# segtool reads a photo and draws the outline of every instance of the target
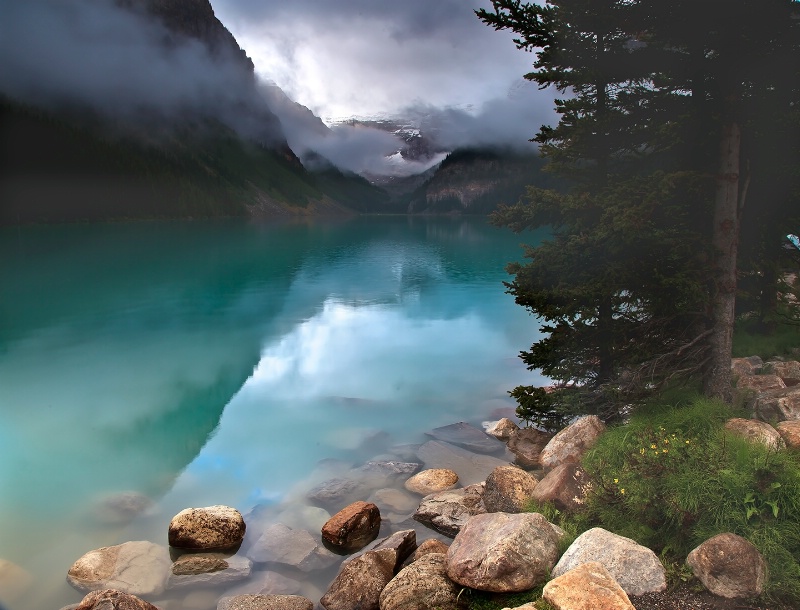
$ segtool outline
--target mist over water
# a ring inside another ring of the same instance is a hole
[[[8,610],[31,610],[76,602],[83,596],[63,582],[70,564],[92,548],[143,538],[165,545],[168,519],[185,507],[227,503],[245,513],[259,505],[290,511],[324,475],[320,460],[356,466],[383,453],[394,444],[424,442],[424,430],[462,420],[478,424],[498,408],[514,406],[505,392],[516,384],[543,381],[525,369],[515,355],[533,341],[539,326],[503,292],[504,263],[520,258],[520,237],[486,226],[483,220],[396,218],[274,226],[222,223],[151,223],[20,228],[0,231],[0,352],[0,555],[30,571],[36,584],[14,600],[2,600]],[[107,497],[132,490],[153,502],[148,511],[127,520],[111,520],[99,510]]]

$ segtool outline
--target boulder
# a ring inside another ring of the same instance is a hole
[[[529,427],[520,429],[511,433],[508,442],[508,448],[515,456],[515,462],[524,468],[530,469],[537,468],[541,465],[539,461],[541,452],[554,435]]]
[[[484,489],[482,484],[475,484],[462,489],[450,490],[427,496],[423,499],[413,517],[417,521],[426,525],[446,536],[454,537],[470,517],[487,512],[483,500],[483,493]]]
[[[414,493],[426,496],[435,493],[455,488],[458,483],[459,478],[457,474],[452,470],[444,468],[425,469],[405,481],[404,485],[406,489]]]
[[[704,542],[689,553],[686,562],[694,574],[711,593],[726,598],[753,597],[761,594],[766,578],[766,563],[754,545],[738,535],[730,533],[722,533]]]
[[[800,420],[792,420],[790,421],[783,421],[776,424],[775,429],[781,437],[788,448],[796,450],[800,449]]]
[[[406,479],[420,471],[423,465],[415,462],[384,461],[376,460],[370,461],[361,466],[350,471],[356,478],[366,480],[375,486],[384,486],[395,481]]]
[[[777,430],[770,425],[764,422],[756,420],[739,418],[732,418],[725,423],[724,429],[753,443],[760,443],[765,445],[771,449],[780,450],[785,448],[785,444]]]
[[[366,547],[358,553],[345,559],[344,564],[367,552],[389,549],[395,553],[395,564],[392,571],[396,572],[407,558],[414,552],[417,547],[416,540],[416,532],[412,529],[408,529],[396,532],[385,538],[374,542]]]
[[[497,512],[516,513],[523,512],[527,503],[530,499],[538,482],[536,478],[522,469],[512,465],[496,467],[486,480],[483,499],[487,512]]]
[[[542,450],[539,459],[540,464],[547,472],[562,463],[578,463],[589,448],[593,446],[606,428],[597,416],[589,415],[578,419],[557,433]]]
[[[443,442],[458,446],[473,452],[485,454],[498,452],[504,447],[494,438],[489,436],[481,429],[463,422],[453,424],[436,428],[426,433],[426,435]]]
[[[543,598],[557,610],[636,610],[625,592],[602,564],[598,562],[587,562],[570,570],[548,582],[543,588]]]
[[[244,595],[230,596],[221,598],[217,605],[217,610],[313,610],[314,606],[312,601],[304,597],[293,595],[258,595],[246,594]]]
[[[551,502],[558,510],[573,512],[583,507],[587,495],[592,486],[587,474],[579,464],[567,462],[557,466],[549,472],[538,482],[531,495],[531,499],[542,504]]]
[[[343,565],[340,571],[319,603],[328,610],[379,610],[379,596],[384,588],[394,576],[394,571],[398,553],[393,549],[386,548],[381,550],[369,551]]]
[[[475,453],[448,443],[439,441],[429,441],[421,446],[418,451],[418,456],[424,463],[426,468],[449,469],[457,473],[460,483],[465,486],[483,482],[495,467],[508,463],[493,456]]]
[[[367,501],[375,504],[379,509],[382,514],[392,513],[409,515],[414,512],[418,504],[418,498],[404,491],[393,488],[385,488],[374,491]]]
[[[740,389],[749,389],[759,393],[771,390],[779,389],[783,389],[787,387],[781,378],[776,375],[768,374],[763,375],[747,375],[739,377],[736,383],[736,387]]]
[[[750,356],[752,357],[740,358],[736,358],[732,359],[731,367],[732,373],[738,377],[748,375],[755,375],[762,371],[763,362],[761,358],[757,356]]]
[[[495,422],[487,422],[488,425],[486,429],[486,433],[498,439],[498,440],[507,441],[510,437],[512,433],[519,429],[518,425],[508,418],[503,418]]]
[[[752,408],[759,418],[766,421],[800,420],[800,388],[795,387],[787,389],[781,389],[765,392],[755,397]]]
[[[361,497],[367,496],[369,492],[368,486],[362,481],[357,480],[353,478],[337,477],[325,481],[316,486],[309,491],[306,497],[312,505],[331,511],[337,511]]]
[[[446,554],[450,546],[440,540],[433,538],[431,538],[426,540],[417,547],[411,558],[412,562],[416,561],[423,556],[433,553],[441,553]]]
[[[67,582],[80,591],[92,591],[104,589],[115,590],[132,595],[146,596],[159,595],[164,591],[171,564],[168,548],[146,541],[135,541],[113,546],[100,548],[87,553],[74,562],[68,571]]]
[[[337,513],[326,522],[322,529],[322,541],[325,546],[336,553],[347,554],[362,548],[377,537],[380,527],[381,519],[379,509],[375,504],[359,501],[348,506]]]
[[[272,563],[294,567],[304,572],[309,572],[329,567],[337,563],[338,557],[318,544],[317,540],[308,531],[299,529],[292,529],[283,524],[275,524],[267,528],[264,532],[248,551],[246,555],[256,563]]]
[[[75,610],[159,610],[157,607],[133,595],[114,589],[105,589],[92,592],[86,595]]]
[[[666,578],[665,569],[654,552],[631,539],[614,534],[601,528],[592,528],[577,537],[558,562],[552,572],[553,578],[558,577],[586,562],[596,561],[603,565],[628,595],[641,595],[645,593],[663,591],[666,587]]]
[[[545,581],[558,558],[558,538],[550,523],[541,514],[535,513],[508,514],[504,513],[489,513],[471,518],[456,536],[447,553],[446,570],[447,576],[457,584],[479,590],[495,592],[515,592],[528,590]]]
[[[295,579],[270,570],[251,573],[250,578],[226,590],[226,596],[232,596],[248,594],[277,595],[297,595],[301,593],[303,589],[303,583]]]
[[[201,508],[186,508],[173,517],[168,527],[168,540],[170,546],[188,550],[217,550],[233,548],[241,544],[244,537],[246,526],[241,514],[235,508],[219,505]]]
[[[793,386],[800,383],[800,362],[796,361],[771,361],[766,363],[765,368],[773,374],[781,378],[786,386]]]
[[[445,562],[445,554],[432,553],[424,556],[403,569],[388,583],[379,596],[379,610],[429,610],[433,609],[450,610],[467,606],[459,596],[462,588],[451,581],[446,575]]]
[[[99,522],[107,524],[118,525],[127,523],[140,514],[148,510],[153,504],[150,498],[136,491],[128,491],[113,494],[100,499],[97,503],[94,509],[94,518]]]
[[[190,586],[195,587],[210,587],[240,581],[246,579],[250,576],[252,568],[252,561],[245,557],[234,556],[225,558],[211,555],[193,555],[180,556],[172,565],[167,582],[168,589]]]

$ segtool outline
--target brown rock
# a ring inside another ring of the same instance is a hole
[[[495,468],[486,480],[483,498],[487,512],[495,512],[518,513],[524,511],[527,503],[530,499],[537,484],[537,479],[527,472],[515,466],[509,465]]]
[[[80,591],[115,590],[132,595],[158,595],[164,591],[171,563],[168,551],[165,547],[146,541],[130,541],[122,544],[90,551],[75,561],[68,571],[67,578],[68,583]]]
[[[539,457],[542,451],[553,435],[529,427],[520,429],[511,433],[508,443],[508,448],[516,457],[516,463],[525,468],[535,468],[539,467]]]
[[[328,610],[379,610],[379,597],[383,589],[393,577],[397,554],[395,550],[389,548],[375,551],[369,551],[345,564],[320,601],[321,605]]]
[[[785,448],[785,444],[783,440],[776,430],[768,424],[757,420],[738,418],[732,418],[726,422],[724,428],[734,434],[754,443],[761,443],[772,449],[776,450]]]
[[[455,488],[459,479],[458,475],[452,470],[444,468],[425,469],[414,475],[405,481],[404,485],[406,489],[414,493],[425,496],[435,493]]]
[[[776,424],[775,428],[789,449],[800,449],[800,420],[792,420],[790,421],[783,421]]]
[[[763,362],[761,358],[757,356],[751,356],[753,357],[741,358],[736,358],[732,359],[731,368],[733,374],[739,377],[747,375],[754,375],[760,372],[763,365]]]
[[[422,557],[402,570],[387,585],[380,594],[379,602],[380,610],[455,610],[466,606],[465,601],[459,597],[462,588],[447,578],[445,571],[445,554],[432,553]]]
[[[314,606],[312,601],[304,597],[293,595],[245,594],[227,597],[223,597],[219,602],[217,606],[217,610],[313,610]]]
[[[412,529],[407,529],[396,532],[382,540],[376,541],[366,547],[361,551],[345,559],[344,564],[367,552],[389,549],[395,553],[395,564],[393,568],[395,572],[400,569],[402,563],[417,549],[416,538],[416,531]]]
[[[597,562],[587,562],[552,580],[545,585],[543,591],[543,598],[557,610],[635,610],[626,593],[601,563]]]
[[[446,554],[450,546],[437,539],[432,538],[426,540],[421,544],[418,547],[412,556],[411,561],[415,561],[424,556],[433,553],[439,553]]]
[[[456,536],[447,553],[447,576],[456,583],[466,587],[493,592],[525,591],[545,581],[558,558],[558,538],[550,523],[539,513],[508,514],[504,513],[489,513],[471,518]]]
[[[781,378],[776,375],[767,374],[765,375],[747,375],[740,377],[737,381],[736,387],[743,389],[751,389],[759,393],[770,390],[786,388],[786,385]]]
[[[584,505],[586,496],[591,488],[591,483],[581,465],[567,462],[556,467],[544,476],[532,492],[531,499],[540,503],[551,503],[560,510],[567,511],[576,511]]]
[[[689,553],[686,562],[691,568],[694,574],[712,594],[727,598],[752,597],[761,594],[766,578],[766,564],[762,556],[752,544],[740,536],[730,533],[723,533],[709,539]]]
[[[375,504],[359,501],[348,506],[337,513],[326,522],[322,529],[322,540],[324,545],[331,550],[338,553],[350,553],[363,547],[377,537],[379,531],[381,519],[379,509]]]
[[[503,418],[488,427],[486,433],[500,440],[507,441],[510,437],[512,433],[519,429],[518,425],[508,418]]]
[[[796,361],[772,361],[765,364],[770,372],[782,379],[787,386],[797,385],[800,381],[800,362]]]
[[[796,420],[800,419],[800,388],[794,387],[787,389],[778,389],[762,393],[755,397],[752,408],[756,413],[758,417],[766,421]]]
[[[232,548],[242,543],[246,528],[244,520],[238,510],[227,506],[216,505],[202,508],[191,508],[185,509],[174,516],[169,525],[168,538],[170,546],[190,550],[210,550]]]
[[[198,555],[189,555],[178,558],[173,564],[171,570],[172,574],[177,575],[195,575],[214,572],[227,569],[228,567],[228,562],[221,558]]]
[[[579,462],[588,449],[592,447],[606,428],[596,415],[588,415],[580,418],[556,434],[547,444],[541,452],[539,460],[541,466],[547,471],[563,463],[571,462],[575,463]]]
[[[105,589],[92,592],[85,596],[75,610],[159,610],[157,607],[135,596],[112,589]]]

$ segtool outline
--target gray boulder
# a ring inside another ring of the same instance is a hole
[[[495,453],[502,450],[503,446],[494,438],[489,436],[481,429],[463,422],[453,424],[437,428],[425,433],[429,436],[437,440],[461,447],[470,451],[484,454]]]
[[[266,530],[247,552],[247,556],[257,563],[272,563],[294,567],[304,572],[309,572],[329,567],[337,563],[339,557],[319,545],[316,538],[307,531],[300,529],[292,529],[282,524],[275,524]]]
[[[486,422],[486,433],[498,439],[498,440],[507,441],[510,437],[512,433],[519,429],[518,425],[508,418],[503,418],[495,422]]]
[[[523,512],[535,489],[538,482],[535,477],[522,469],[512,465],[496,467],[486,479],[483,499],[487,512],[497,512],[516,513]]]
[[[724,429],[751,442],[765,444],[768,448],[776,450],[785,449],[785,443],[776,429],[767,423],[751,419],[737,418],[733,418],[725,422]]]
[[[530,469],[534,469],[540,466],[539,458],[542,451],[553,436],[554,435],[529,427],[520,429],[511,433],[507,445],[509,450],[514,454],[516,463],[524,468]]]
[[[591,488],[591,483],[587,474],[579,464],[567,462],[556,467],[545,475],[537,484],[531,495],[531,499],[540,503],[552,503],[557,509],[565,511],[575,511],[581,508],[585,503],[586,496]]]
[[[476,515],[486,513],[486,508],[483,502],[483,493],[484,489],[481,483],[464,488],[437,493],[423,498],[413,518],[440,533],[453,538],[465,523],[472,517]]]
[[[548,471],[563,463],[578,463],[586,452],[595,444],[606,428],[596,415],[588,415],[580,418],[560,431],[549,441],[540,454],[539,461],[544,470]]]
[[[752,407],[758,417],[763,420],[767,421],[800,420],[800,387],[795,386],[787,389],[781,389],[764,392],[756,396],[753,402]]]
[[[766,580],[766,563],[756,547],[740,536],[730,533],[722,533],[704,542],[689,553],[686,561],[694,574],[712,594],[727,598],[753,597],[761,594]]]
[[[594,561],[601,563],[621,586],[628,595],[642,595],[646,593],[662,591],[666,588],[666,574],[663,566],[654,552],[631,539],[614,534],[601,528],[593,528],[578,536],[554,567],[551,575],[555,578],[584,563]]]
[[[168,540],[170,546],[188,550],[211,550],[226,549],[238,546],[242,541],[244,537],[246,526],[241,514],[235,508],[219,505],[209,507],[184,509],[172,518],[168,530]]]
[[[432,553],[424,556],[403,569],[388,583],[379,596],[379,610],[429,610],[433,609],[452,610],[465,607],[465,602],[458,597],[462,588],[450,580],[446,574],[446,560],[444,554]]]
[[[508,514],[504,513],[489,513],[476,516],[467,521],[453,541],[447,553],[446,571],[449,578],[460,585],[485,591],[500,592],[514,592],[527,590],[546,580],[558,557],[558,537],[550,523],[541,514],[535,513]]]
[[[67,575],[67,582],[77,589],[83,591],[92,591],[104,589],[111,589],[135,596],[151,596],[161,594],[165,589],[171,563],[168,550],[164,547],[147,541],[133,541],[109,547],[104,547],[88,552],[77,560],[70,568]]]

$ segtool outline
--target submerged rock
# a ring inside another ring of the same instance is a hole
[[[274,563],[294,567],[304,572],[309,572],[330,567],[338,561],[338,557],[320,545],[315,537],[305,530],[290,528],[283,524],[275,524],[265,530],[259,538],[247,552],[247,556],[257,563]]]
[[[459,480],[458,474],[452,470],[444,468],[432,468],[421,471],[405,481],[404,485],[406,489],[414,493],[424,496],[455,488]]]
[[[475,484],[465,488],[441,492],[428,496],[423,499],[413,517],[417,521],[424,524],[440,533],[454,538],[470,518],[476,515],[486,513],[486,508],[483,501],[484,488],[482,484]]]
[[[145,601],[134,595],[128,594],[118,590],[112,589],[105,589],[92,592],[85,596],[75,610],[159,610],[157,607]]]
[[[103,589],[111,589],[134,595],[152,596],[161,594],[165,588],[171,563],[168,550],[164,547],[147,541],[134,541],[108,547],[104,547],[88,552],[77,560],[70,568],[67,575],[67,582],[78,590],[91,591]]]
[[[448,469],[456,472],[462,485],[470,485],[483,482],[495,467],[509,463],[492,456],[476,453],[442,441],[429,441],[419,448],[418,455],[428,469]]]
[[[499,452],[504,447],[494,438],[489,436],[481,429],[464,422],[457,423],[436,428],[425,433],[427,435],[437,440],[461,447],[474,452],[486,454]]]

